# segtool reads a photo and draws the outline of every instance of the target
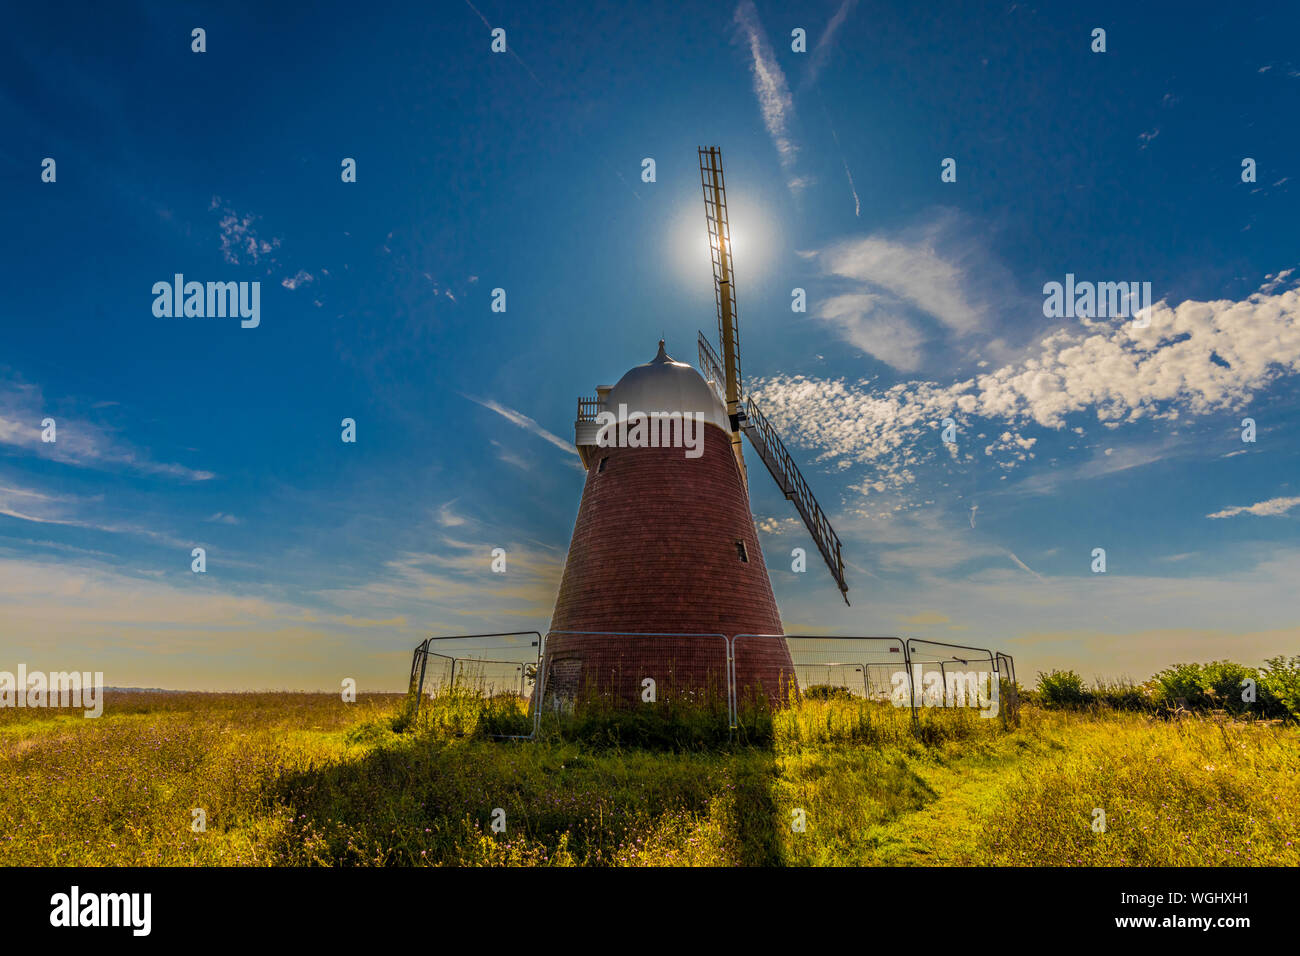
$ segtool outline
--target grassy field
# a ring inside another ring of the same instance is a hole
[[[750,743],[698,742],[687,722],[597,721],[536,743],[499,742],[485,734],[519,726],[517,704],[460,699],[428,707],[413,725],[402,721],[403,697],[368,695],[349,705],[334,696],[295,694],[109,694],[103,718],[89,720],[55,710],[0,710],[0,865],[1000,865],[1300,865],[1300,731],[1293,725],[1194,716],[1172,721],[1119,711],[1059,712],[1024,707],[1019,728],[966,711],[926,711],[919,736],[911,732],[906,711],[860,701],[808,700],[749,733]],[[496,809],[504,812],[504,833],[491,829]],[[1093,832],[1096,809],[1105,813],[1105,832]],[[194,810],[203,810],[205,829],[196,832]]]

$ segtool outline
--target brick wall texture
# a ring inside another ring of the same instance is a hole
[[[757,536],[746,488],[733,457],[728,434],[707,424],[702,456],[688,459],[683,448],[608,448],[591,460],[550,630],[726,634],[783,634],[781,621]],[[549,692],[568,698],[584,688],[639,701],[643,677],[654,678],[662,695],[666,688],[722,695],[726,688],[724,643],[720,638],[600,637],[552,634],[546,644]],[[738,693],[761,693],[773,698],[794,673],[785,640],[743,642],[736,661]],[[743,544],[747,561],[741,559],[738,543]]]

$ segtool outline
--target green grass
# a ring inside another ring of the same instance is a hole
[[[1136,713],[1024,709],[1018,727],[968,711],[924,711],[915,734],[905,709],[834,697],[805,701],[774,715],[748,713],[740,741],[729,743],[709,708],[634,709],[545,722],[536,743],[496,741],[489,734],[527,733],[532,727],[520,701],[452,695],[428,703],[412,721],[401,696],[364,696],[353,705],[328,695],[111,693],[98,720],[47,710],[0,710],[0,865],[804,865],[1081,864],[1300,865],[1300,732],[1292,725],[1194,717],[1168,721]],[[1106,810],[1106,832],[1092,831],[1094,807]],[[191,829],[195,807],[206,812],[206,831]],[[492,832],[493,810],[505,813],[505,833]],[[792,830],[795,810],[803,810],[804,832]]]

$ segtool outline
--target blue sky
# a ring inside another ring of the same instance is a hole
[[[695,363],[695,330],[716,328],[695,147],[720,144],[728,175],[746,385],[779,427],[844,541],[853,606],[845,609],[820,564],[792,574],[789,550],[812,545],[763,471],[751,468],[754,510],[788,632],[903,635],[998,646],[1016,655],[1022,675],[1053,666],[1141,678],[1172,660],[1300,653],[1297,379],[1300,372],[1300,132],[1299,13],[1259,4],[1192,13],[1177,5],[1090,4],[1065,12],[1021,4],[953,4],[941,15],[877,3],[495,4],[462,2],[268,9],[262,4],[43,5],[14,12],[0,43],[0,215],[5,219],[0,371],[0,667],[103,670],[108,683],[207,688],[401,687],[411,645],[428,634],[545,628],[582,486],[571,440],[575,400],[652,357],[661,334],[675,358]],[[1152,282],[1151,323],[1044,318],[1042,285],[1070,273],[1082,280]],[[178,273],[193,281],[260,281],[262,321],[154,317],[152,285]],[[490,573],[491,548],[508,550],[508,574]],[[190,572],[192,547],[207,549],[207,573]],[[491,52],[491,27],[505,29],[508,53]],[[807,290],[808,312],[791,312],[791,289]],[[342,418],[357,420],[357,443],[340,441]],[[340,182],[342,158],[357,160],[357,182]],[[956,420],[956,445],[940,441],[941,419]],[[206,29],[207,52],[191,52],[192,28]],[[1241,442],[1242,418],[1257,421],[1257,442]],[[492,289],[506,289],[507,312],[491,312]],[[1106,574],[1090,571],[1095,547],[1107,550]],[[41,442],[43,418],[56,419],[57,442]],[[956,182],[940,181],[943,158],[956,159]],[[1106,29],[1106,52],[1091,52],[1093,28]],[[56,182],[41,182],[43,158],[56,159]],[[806,30],[807,52],[790,49],[793,29]],[[1242,159],[1256,160],[1256,182],[1242,182]]]

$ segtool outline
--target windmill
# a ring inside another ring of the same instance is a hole
[[[746,434],[787,498],[792,500],[845,594],[840,542],[777,433],[742,388],[729,226],[719,150],[700,149],[723,361],[700,334],[700,370],[670,357],[662,340],[654,358],[627,371],[614,386],[598,386],[595,396],[578,398],[574,443],[587,473],[543,654],[544,697],[557,704],[592,691],[639,701],[644,680],[710,696],[729,686],[733,694],[755,692],[779,704],[795,671],[753,518],[741,434]],[[694,424],[692,452],[665,440],[667,422],[685,438],[687,420]],[[735,635],[759,636],[735,654]],[[650,441],[637,440],[648,418]]]
[[[701,330],[698,341],[700,367],[727,410],[731,431],[731,446],[742,476],[747,476],[741,434],[747,436],[785,497],[792,501],[820,552],[847,606],[847,590],[840,541],[783,442],[752,397],[743,394],[739,348],[739,328],[733,274],[732,248],[720,147],[700,147],[698,151],[713,271],[721,360]]]

